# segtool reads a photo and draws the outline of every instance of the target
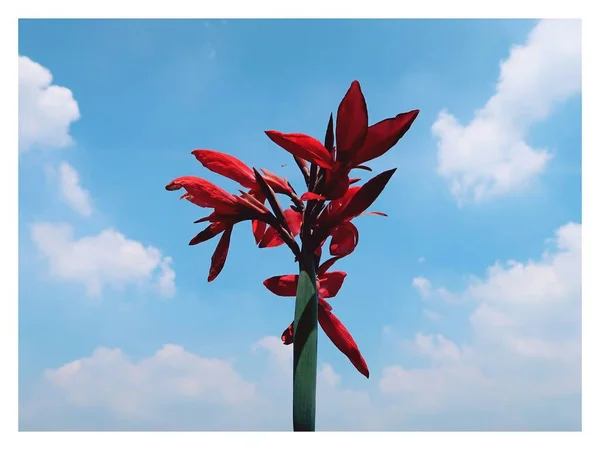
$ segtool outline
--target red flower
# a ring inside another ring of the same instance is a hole
[[[250,189],[249,194],[253,195],[256,199],[264,204],[265,198],[258,184],[253,170],[240,160],[234,156],[224,153],[211,150],[198,149],[191,152],[196,159],[205,167],[211,171],[226,177],[235,181],[244,187]],[[264,179],[274,192],[293,196],[294,194],[287,180],[265,169],[261,169]],[[265,232],[265,223],[255,220],[252,224],[253,233],[257,244],[262,240]]]
[[[181,197],[201,207],[214,208],[214,213],[196,222],[210,221],[210,225],[190,240],[189,245],[195,245],[211,239],[217,235],[223,233],[212,257],[208,280],[213,281],[221,271],[225,263],[228,252],[231,234],[234,225],[240,221],[249,220],[264,221],[270,213],[266,206],[247,194],[240,196],[235,196],[206,180],[191,176],[183,176],[175,179],[166,186],[167,190],[172,191],[184,188],[187,192]]]
[[[343,283],[346,273],[341,271],[325,272],[334,263],[330,260],[319,268],[317,275],[318,301],[318,319],[320,326],[333,343],[351,362],[361,374],[368,378],[369,370],[365,361],[361,354],[355,341],[347,329],[342,323],[332,312],[332,306],[324,299],[336,296]],[[269,278],[263,282],[267,289],[279,296],[295,297],[298,283],[298,275],[283,275]],[[282,334],[282,340],[285,345],[293,343],[293,321]],[[334,262],[338,258],[332,258]]]
[[[365,168],[362,164],[382,155],[392,148],[409,129],[420,111],[413,110],[379,122],[368,127],[368,113],[366,103],[358,81],[353,81],[349,89],[338,107],[335,134],[336,146],[329,150],[315,138],[299,133],[282,133],[274,130],[266,131],[267,136],[278,145],[294,155],[315,164],[325,170],[325,183],[322,194],[328,199],[337,199],[344,195],[350,184],[349,174],[352,169]]]

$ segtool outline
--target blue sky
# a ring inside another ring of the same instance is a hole
[[[290,429],[291,349],[277,341],[293,315],[293,300],[273,296],[262,285],[263,279],[297,269],[286,248],[258,250],[253,243],[248,223],[235,228],[226,267],[214,283],[205,282],[215,241],[188,247],[202,213],[163,186],[178,175],[199,175],[234,191],[236,185],[204,170],[189,153],[198,147],[226,151],[254,166],[274,170],[300,189],[301,180],[289,155],[269,141],[263,130],[298,131],[322,138],[330,111],[334,112],[352,80],[360,80],[372,123],[414,108],[422,111],[412,128],[393,150],[372,164],[374,172],[399,167],[374,208],[390,216],[357,218],[362,240],[354,253],[335,266],[349,274],[339,295],[330,303],[353,334],[371,370],[371,379],[365,380],[322,334],[318,337],[320,370],[317,427],[323,430],[507,430],[572,430],[581,428],[581,274],[581,40],[579,22],[518,20],[286,21],[190,20],[172,21],[30,20],[19,23],[19,393],[21,429]]]

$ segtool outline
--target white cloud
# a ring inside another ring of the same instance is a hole
[[[279,339],[271,335],[258,341],[250,348],[265,351],[251,353],[254,373],[256,368],[264,369],[253,382],[228,359],[204,357],[193,353],[177,345],[167,344],[150,357],[135,360],[120,349],[97,348],[89,357],[74,360],[55,369],[46,370],[40,388],[20,405],[21,429],[150,430],[291,430],[291,413],[292,347],[283,345]],[[320,430],[378,429],[382,426],[367,393],[343,388],[341,376],[326,362],[319,367],[317,394],[318,401],[317,421]]]
[[[98,296],[106,286],[120,289],[129,284],[141,286],[151,284],[165,297],[172,297],[175,292],[174,280],[175,275],[170,266],[172,262],[171,258],[163,256],[158,249],[127,238],[114,229],[105,229],[97,235],[84,237],[78,239],[73,236],[73,229],[69,224],[35,223],[31,229],[32,238],[40,253],[47,259],[50,274],[59,279],[85,285],[89,296]]]
[[[581,428],[581,350],[580,346],[581,256],[581,225],[570,223],[559,228],[551,242],[556,245],[536,260],[492,265],[482,279],[474,279],[462,292],[454,293],[428,285],[432,293],[446,292],[451,299],[458,297],[464,300],[460,308],[470,306],[461,343],[440,332],[419,333],[398,348],[407,350],[413,365],[398,363],[382,368],[372,361],[372,378],[366,381],[350,367],[334,366],[322,361],[319,367],[317,389],[317,425],[319,430],[575,430]],[[241,361],[247,361],[246,366],[234,366],[230,359],[208,359],[169,344],[154,355],[136,362],[120,350],[99,349],[91,355],[46,372],[46,388],[21,405],[22,428],[30,429],[289,430],[291,425],[292,346],[284,346],[278,337],[268,335],[247,348],[243,346]],[[394,334],[387,325],[383,330],[388,342]],[[444,296],[435,296],[430,301],[446,301]],[[348,388],[348,379],[356,387]]]
[[[71,145],[73,140],[69,133],[69,126],[80,118],[78,105],[69,89],[52,84],[52,75],[49,70],[25,56],[19,56],[19,150],[24,151],[34,147],[43,148],[63,148]]]
[[[429,335],[418,333],[408,345],[428,363],[426,367],[409,369],[399,365],[386,368],[379,385],[382,391],[415,408],[415,414],[447,416],[459,412],[473,422],[462,421],[460,427],[485,428],[485,416],[489,421],[488,428],[519,429],[579,428],[580,421],[581,363],[581,224],[569,223],[556,230],[554,240],[555,250],[544,252],[540,259],[523,262],[510,261],[504,265],[497,263],[490,267],[484,279],[476,279],[462,292],[449,294],[471,302],[474,306],[469,318],[471,343],[461,347],[441,334]],[[548,417],[544,409],[561,408],[560,416]]]
[[[431,283],[427,278],[421,276],[413,278],[412,282],[412,286],[417,289],[420,294],[424,296],[428,296],[430,292],[431,288]]]
[[[82,215],[87,217],[91,216],[92,212],[90,192],[81,187],[79,175],[75,169],[66,162],[62,162],[59,167],[59,187],[61,196],[72,209]]]
[[[474,119],[466,126],[461,125],[454,116],[445,111],[440,112],[439,117],[432,127],[432,132],[438,140],[438,173],[449,181],[452,193],[459,202],[473,201],[477,202],[521,188],[544,169],[551,157],[548,150],[529,146],[524,140],[531,125],[546,118],[555,105],[579,93],[581,89],[581,22],[577,20],[561,20],[541,20],[529,35],[525,44],[512,47],[508,60],[502,61],[495,93],[480,110],[476,111]]]
[[[425,261],[425,258],[423,257],[419,257],[417,261],[419,263],[421,263]]]

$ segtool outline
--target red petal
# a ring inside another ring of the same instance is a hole
[[[294,322],[292,322],[286,329],[282,334],[281,339],[284,345],[289,345],[293,343],[293,330]]]
[[[304,201],[315,200],[326,200],[326,198],[318,194],[311,192],[305,192],[300,198],[300,200]]]
[[[344,196],[348,190],[350,185],[349,172],[347,167],[341,164],[332,171],[326,173],[326,185],[323,192],[327,199],[338,199]]]
[[[267,289],[276,295],[281,296],[295,297],[298,283],[298,275],[286,275],[282,276],[277,276],[266,279],[263,283]]]
[[[359,236],[357,228],[350,222],[346,222],[333,229],[331,233],[332,239],[331,239],[329,251],[332,256],[346,256],[353,252],[358,243]]]
[[[193,198],[193,202],[199,206],[218,208],[230,212],[237,211],[237,204],[235,196],[232,195],[218,186],[204,179],[192,176],[184,176],[174,180],[166,186],[166,190],[176,190],[183,187]]]
[[[206,228],[195,236],[189,243],[189,245],[196,245],[200,243],[204,242],[214,237],[225,230],[227,226],[225,222],[213,222]]]
[[[291,232],[294,237],[300,233],[302,225],[303,214],[298,212],[291,209],[287,209],[283,211],[283,212]]]
[[[349,89],[340,104],[337,111],[336,132],[337,161],[343,161],[349,159],[360,149],[367,135],[368,123],[368,116],[366,103],[358,81],[353,81]]]
[[[331,267],[336,261],[342,258],[341,256],[337,256],[329,259],[320,265],[317,271],[317,275],[320,277],[324,275]]]
[[[321,297],[320,296],[318,300],[319,302],[319,306],[321,306],[324,310],[328,312],[332,311],[332,306],[325,300]]]
[[[285,244],[279,233],[275,228],[269,226],[259,244],[259,248],[267,248],[276,247]],[[283,212],[291,232],[294,237],[300,233],[303,215],[300,213],[291,209],[285,209]]]
[[[343,210],[353,197],[361,188],[360,186],[353,186],[349,187],[344,196],[338,199],[331,201],[320,215],[319,214],[318,222],[320,226],[323,226],[337,221],[337,218]]]
[[[265,169],[260,169],[263,174],[263,177],[266,183],[272,188],[275,193],[286,194],[291,194],[292,190],[289,185],[286,179],[280,177],[274,173],[269,171]]]
[[[259,248],[272,248],[277,247],[284,244],[284,242],[279,233],[276,229],[271,226],[269,226],[266,230],[259,244]]]
[[[319,277],[319,296],[323,298],[330,298],[335,297],[341,288],[344,280],[347,274],[341,271],[335,271],[333,272],[329,272]]]
[[[329,152],[317,139],[307,135],[299,133],[292,133],[286,134],[273,130],[265,132],[270,139],[285,150],[296,156],[318,165],[324,168],[331,169],[333,161]]]
[[[219,174],[235,181],[247,188],[253,188],[256,184],[253,172],[249,167],[240,160],[233,156],[220,152],[209,150],[195,150],[191,152],[202,165],[211,171]]]
[[[349,180],[349,185],[354,184],[360,181],[362,179],[358,178],[352,178],[350,179]]]
[[[367,133],[366,138],[361,148],[357,153],[354,159],[354,164],[360,164],[378,157],[382,155],[395,145],[410,128],[419,113],[419,109],[408,112],[399,114],[394,118],[389,118],[369,127]]]
[[[369,370],[366,363],[361,354],[356,343],[347,329],[334,314],[319,305],[319,309],[318,320],[323,330],[337,348],[347,357],[360,373],[369,379]]]
[[[359,215],[369,207],[381,193],[394,173],[396,169],[392,169],[379,174],[361,186],[355,194],[351,198],[343,209],[339,214],[339,220],[348,220]]]
[[[226,261],[227,256],[230,243],[230,240],[233,227],[228,227],[223,234],[217,245],[217,246],[211,259],[211,264],[209,272],[208,281],[209,282],[213,281],[220,273],[222,270]]]
[[[264,236],[267,224],[265,222],[257,220],[253,220],[252,223],[252,230],[255,240],[256,244],[258,245]]]

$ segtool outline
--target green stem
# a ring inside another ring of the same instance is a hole
[[[303,252],[299,258],[300,268],[295,308],[293,352],[293,423],[294,431],[315,431],[316,378],[317,372],[317,308],[316,279],[313,258]]]

